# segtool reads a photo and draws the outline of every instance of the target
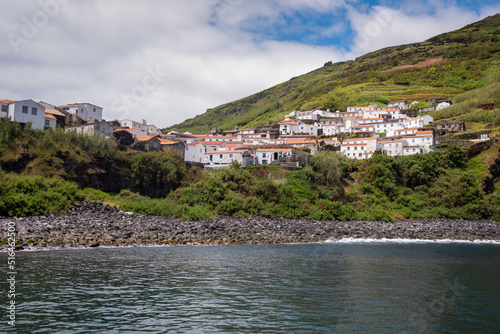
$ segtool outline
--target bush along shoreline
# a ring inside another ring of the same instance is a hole
[[[0,218],[0,233],[3,237],[0,241],[4,245],[7,241],[8,222],[14,222],[17,230],[18,250],[38,250],[58,248],[74,248],[108,246],[175,245],[269,244],[274,243],[320,242],[327,240],[337,240],[346,238],[444,240],[483,241],[500,241],[500,222],[486,220],[472,221],[456,219],[415,219],[391,222],[365,221],[323,221],[300,219],[272,218],[259,217],[249,218],[219,217],[194,221],[181,220],[176,218],[134,214],[130,212],[125,212],[113,207],[93,202],[85,202],[71,207],[67,213],[17,218]]]

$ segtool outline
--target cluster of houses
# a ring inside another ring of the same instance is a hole
[[[425,127],[433,122],[433,117],[426,115],[420,116],[421,111],[410,109],[407,101],[396,101],[386,106],[380,107],[376,104],[365,106],[351,106],[345,111],[316,110],[291,112],[284,120],[274,125],[247,129],[236,129],[232,131],[220,131],[213,129],[211,133],[190,134],[192,133],[183,133],[185,143],[184,158],[186,162],[200,163],[209,168],[225,167],[236,161],[242,165],[271,164],[299,160],[303,153],[314,154],[320,151],[328,150],[337,151],[352,159],[366,159],[371,157],[378,151],[385,155],[395,157],[430,152],[434,143],[434,131]],[[173,132],[168,135],[180,135]]]
[[[39,129],[60,127],[88,135],[98,135],[116,140],[121,148],[151,151],[174,149],[181,152],[186,162],[210,168],[219,168],[226,167],[236,162],[242,165],[279,164],[298,166],[307,164],[308,155],[327,150],[337,151],[352,159],[366,159],[371,157],[378,151],[387,156],[395,157],[430,152],[434,143],[434,130],[426,126],[433,122],[432,117],[422,114],[429,110],[413,110],[407,101],[395,101],[386,106],[373,105],[348,107],[346,111],[315,110],[305,111],[293,111],[282,121],[275,124],[253,128],[228,131],[214,129],[209,133],[183,133],[171,132],[165,135],[155,126],[144,121],[124,120],[105,121],[102,117],[102,108],[89,103],[79,103],[57,106],[31,100],[16,101],[0,100],[1,110],[0,117],[7,117],[16,122],[25,123],[31,122],[31,127]],[[440,109],[452,104],[448,99],[432,99],[433,109]]]
[[[36,129],[46,129],[50,128],[54,129],[58,126],[66,131],[74,131],[81,134],[92,136],[101,136],[105,138],[127,138],[125,146],[130,148],[145,149],[145,143],[147,138],[160,135],[163,132],[154,125],[148,124],[145,120],[137,121],[128,119],[122,120],[113,120],[107,121],[103,119],[103,108],[90,103],[78,103],[56,106],[42,101],[36,102],[30,99],[26,100],[0,100],[0,118],[8,118],[13,121],[23,124],[31,123],[31,128]]]

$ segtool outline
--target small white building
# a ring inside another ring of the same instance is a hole
[[[356,160],[366,159],[366,154],[367,150],[366,148],[367,144],[363,143],[342,143],[341,148],[341,153],[352,159],[358,159]]]
[[[420,128],[402,128],[404,129],[392,130],[387,132],[387,137],[401,136],[408,135],[415,135]]]
[[[280,158],[284,158],[291,159],[292,157],[292,149],[280,148],[271,148],[267,149],[257,149],[256,151],[257,163],[267,165],[279,160]]]
[[[382,140],[378,143],[382,154],[392,157],[400,156],[403,155],[403,146],[406,144],[404,139],[398,139],[396,140]]]
[[[389,133],[387,132],[398,130],[404,128],[403,124],[399,120],[395,120],[391,119],[386,122],[378,123],[373,123],[373,126],[376,133]]]
[[[327,124],[322,126],[323,134],[325,136],[333,136],[338,134],[339,133],[339,129],[337,125],[338,124]]]
[[[78,116],[84,120],[89,121],[93,119],[100,121],[102,121],[103,108],[97,106],[90,103],[76,103],[60,106],[59,107],[69,112]]]
[[[147,133],[145,134],[148,135],[153,135],[162,134],[161,130],[158,129],[155,125],[151,124],[147,124],[146,120],[143,119],[139,122],[130,119],[127,119],[123,120],[118,122],[120,122],[120,126],[124,127],[139,129]]]
[[[104,121],[98,122],[100,121],[93,121],[93,122],[83,125],[76,126],[72,127],[65,128],[65,132],[74,131],[79,134],[90,136],[98,136],[106,138],[114,138],[113,133],[114,129],[110,124]]]
[[[52,114],[45,113],[45,118],[44,129],[46,129],[50,128],[55,129],[57,120],[56,119]]]
[[[434,140],[432,131],[418,131],[415,135],[411,136],[407,136],[403,139],[407,140],[408,146],[418,146],[422,148],[423,149],[423,153],[427,153],[429,150],[430,146],[434,145]]]
[[[279,123],[280,128],[279,129],[279,133],[282,135],[305,134],[316,136],[318,135],[318,128],[316,125],[312,125],[306,124],[303,122],[299,120],[295,121],[283,121]]]
[[[377,141],[379,137],[368,137],[364,138],[353,138],[344,140],[341,145],[341,153],[352,159],[363,159],[370,158],[376,152],[377,148]]]
[[[347,108],[347,112],[357,112],[359,116],[360,116],[364,115],[365,112],[370,112],[374,110],[377,106],[375,103],[374,105],[364,106],[348,106]]]
[[[185,145],[184,160],[184,161],[189,162],[194,162],[203,163],[205,162],[205,158],[206,148],[203,144],[199,143],[189,143]]]
[[[210,151],[205,153],[205,165],[212,167],[227,167],[231,165],[235,161],[245,166],[244,161],[244,157],[249,156],[248,150],[229,150],[227,151]]]
[[[373,117],[375,118],[360,118],[356,121],[361,125],[362,124],[370,124],[379,123],[383,123],[383,119],[378,117]]]
[[[314,110],[316,111],[312,112],[321,118],[328,118],[335,117],[333,111],[332,113],[329,109],[327,110]]]
[[[391,108],[408,109],[408,101],[406,100],[403,100],[399,101],[393,101],[388,103],[388,107]]]
[[[408,118],[404,120],[404,128],[421,128],[433,122],[433,117],[432,117],[428,115],[427,115],[415,118]]]
[[[435,108],[436,111],[443,110],[441,109],[447,108],[451,106],[451,103],[447,102],[440,102],[442,103],[438,103]]]
[[[317,114],[312,111],[297,111],[296,114],[296,119],[301,120],[318,120],[319,118]]]
[[[423,153],[422,150],[423,149],[419,146],[404,146],[402,154],[403,156],[407,156],[410,155]]]
[[[17,101],[3,100],[0,101],[0,117],[4,117],[8,118],[12,121],[24,124],[31,122],[31,129],[44,129],[45,125],[45,107],[42,105],[30,99]]]

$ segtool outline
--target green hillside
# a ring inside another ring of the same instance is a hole
[[[498,73],[500,45],[500,13],[458,30],[437,36],[424,42],[385,48],[359,57],[354,60],[332,64],[328,62],[323,67],[248,97],[210,109],[205,113],[166,129],[171,130],[197,132],[209,131],[213,127],[221,128],[225,130],[271,124],[283,119],[285,115],[294,110],[308,110],[314,108],[344,109],[349,105],[366,105],[376,102],[382,105],[393,100],[421,101],[433,97],[447,97],[460,100],[461,95],[470,91],[484,88],[498,83],[500,77]],[[482,93],[484,100],[478,102],[499,104],[498,88],[490,87],[487,92]],[[400,66],[422,64],[430,60],[436,60],[433,65],[393,69]]]

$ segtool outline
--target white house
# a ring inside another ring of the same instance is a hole
[[[319,122],[322,126],[327,125],[338,124],[342,123],[342,122],[340,118],[335,118],[329,117],[327,118],[321,118],[321,120]]]
[[[103,108],[89,103],[76,103],[60,106],[59,107],[80,117],[86,121],[93,119],[99,120],[97,121],[102,121]]]
[[[382,123],[383,121],[383,119],[378,117],[374,117],[372,118],[360,118],[356,121],[360,124],[365,124]]]
[[[274,162],[279,160],[279,158],[286,158],[290,159],[292,156],[292,149],[280,148],[271,148],[267,149],[261,148],[263,149],[258,149],[256,150],[257,162],[259,164],[265,164],[263,165],[271,164]]]
[[[404,146],[402,155],[405,156],[416,154],[423,153],[423,149],[419,146]]]
[[[341,145],[341,153],[351,158],[356,159],[365,159],[370,157],[374,154],[377,149],[377,141],[379,137],[368,137],[366,138],[353,138],[344,140]]]
[[[44,129],[46,129],[50,128],[55,129],[57,120],[56,119],[52,114],[47,113],[46,112],[45,117]]]
[[[129,119],[124,119],[126,120],[119,121],[121,126],[124,127],[139,129],[147,133],[147,135],[151,135],[162,134],[161,130],[158,129],[155,125],[151,124],[147,124],[146,120],[143,119],[139,122]]]
[[[326,124],[322,126],[324,136],[333,136],[339,133],[339,130],[337,124]]]
[[[84,125],[82,125],[71,127],[65,129],[66,132],[70,131],[74,131],[80,134],[91,136],[98,136],[106,138],[114,138],[113,133],[113,127],[108,123],[104,121],[98,122],[100,121],[94,121]]]
[[[410,135],[415,135],[420,128],[402,128],[404,129],[392,130],[387,132],[387,137],[399,136]]]
[[[403,146],[406,144],[404,139],[398,139],[396,140],[387,140],[379,141],[379,146],[382,154],[393,157],[403,155]]]
[[[365,115],[363,114],[366,112],[370,112],[374,110],[377,106],[375,105],[370,105],[368,106],[348,106],[347,108],[347,112],[357,112],[359,116]]]
[[[244,165],[244,157],[251,155],[247,150],[229,150],[227,151],[210,151],[205,153],[205,164],[211,167],[226,167],[231,165],[235,161],[243,165]]]
[[[408,118],[404,120],[404,128],[414,128],[416,127],[421,128],[433,122],[433,117],[429,116],[430,115],[425,115],[425,116],[414,118]]]
[[[397,120],[390,119],[387,122],[375,123],[372,124],[376,133],[386,133],[390,131],[393,131],[401,129],[404,127],[402,123]]]
[[[283,121],[279,123],[280,129],[279,127],[279,132],[281,135],[304,134],[308,134],[316,136],[318,135],[318,127],[315,125],[309,125],[299,120],[295,121]]]
[[[185,145],[184,160],[184,161],[189,162],[195,162],[204,163],[206,149],[204,145],[200,143],[189,143]]]
[[[423,153],[427,153],[429,150],[430,146],[434,145],[434,140],[432,131],[419,131],[414,135],[410,136],[406,136],[404,139],[408,142],[408,146],[418,146],[422,148],[423,149]]]
[[[0,101],[1,108],[0,117],[5,117],[9,118],[13,121],[25,124],[29,122],[32,122],[31,129],[44,129],[45,123],[45,107],[42,105],[30,99],[26,100],[15,101],[5,100]]]
[[[406,100],[402,100],[400,101],[393,101],[388,103],[388,107],[390,108],[407,109],[408,109],[408,101]]]
[[[367,144],[363,143],[342,143],[341,148],[341,153],[352,159],[366,159],[366,148]]]
[[[315,110],[313,113],[322,118],[328,118],[335,117],[333,113],[328,109],[329,110]]]
[[[312,111],[297,111],[296,114],[296,119],[303,120],[318,120],[318,115]]]

